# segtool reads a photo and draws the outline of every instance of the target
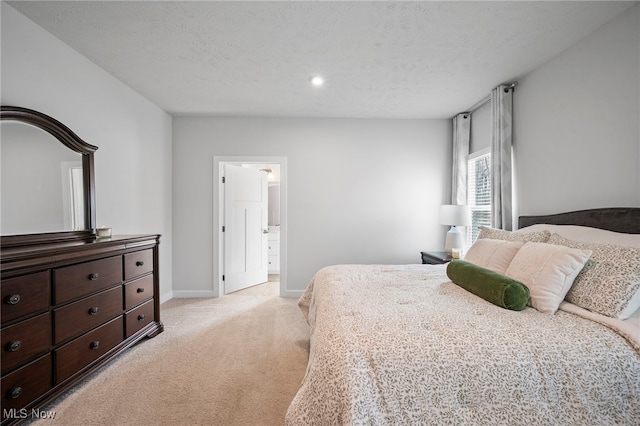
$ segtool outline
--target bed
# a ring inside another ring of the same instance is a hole
[[[511,232],[486,229],[465,256],[478,262],[473,268],[497,270],[520,276],[532,295],[528,303],[540,303],[518,311],[502,308],[453,282],[446,273],[456,265],[334,265],[317,271],[298,303],[310,327],[310,353],[305,377],[286,414],[287,425],[335,425],[346,424],[381,425],[447,424],[554,425],[558,424],[637,425],[640,418],[640,321],[637,306],[640,302],[640,208],[614,208],[565,213],[557,215],[520,217],[520,230]],[[583,266],[573,266],[552,298],[543,298],[546,282],[529,280],[513,264],[530,265],[535,263],[521,253],[547,249],[572,257],[555,268],[565,268],[567,263],[583,262]],[[509,262],[495,254],[509,251]],[[486,246],[499,247],[486,256]],[[551,311],[537,310],[549,302]]]

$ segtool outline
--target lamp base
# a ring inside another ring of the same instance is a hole
[[[445,251],[449,254],[451,254],[453,248],[462,248],[464,242],[463,235],[455,225],[450,228],[446,235],[445,246]]]

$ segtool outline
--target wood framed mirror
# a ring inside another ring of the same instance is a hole
[[[94,153],[98,148],[87,143],[61,122],[41,112],[16,106],[0,106],[1,188],[0,241],[2,248],[36,244],[94,239],[96,224],[94,166]]]

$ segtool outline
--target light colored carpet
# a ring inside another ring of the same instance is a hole
[[[55,420],[42,420],[32,423],[41,425],[283,425],[286,411],[304,376],[309,350],[309,330],[297,306],[297,300],[277,297],[277,284],[272,282],[216,299],[173,299],[161,306],[161,317],[166,330],[153,339],[146,339],[101,369],[88,380],[46,408],[55,412]]]

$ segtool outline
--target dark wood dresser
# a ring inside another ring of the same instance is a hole
[[[1,354],[2,425],[19,423],[32,418],[31,410],[38,410],[109,360],[145,337],[153,337],[164,330],[160,321],[159,300],[158,255],[159,235],[129,235],[82,241],[41,244],[1,249]]]

